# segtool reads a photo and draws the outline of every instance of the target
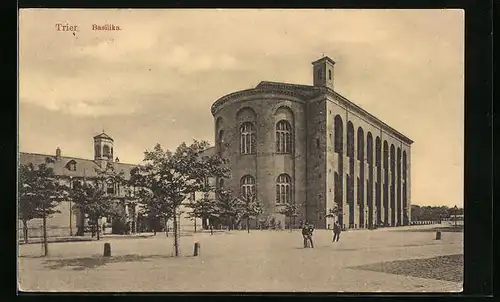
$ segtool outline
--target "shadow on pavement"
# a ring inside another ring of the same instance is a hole
[[[147,259],[159,258],[163,258],[165,259],[174,257],[170,255],[150,255],[146,256],[136,255],[123,255],[119,256],[105,257],[100,256],[80,258],[66,259],[48,260],[44,263],[46,268],[53,269],[59,269],[67,267],[74,267],[73,270],[80,270],[93,269],[110,263],[131,262],[136,262],[147,261]]]

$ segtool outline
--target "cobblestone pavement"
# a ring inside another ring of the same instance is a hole
[[[19,247],[19,282],[21,290],[34,291],[269,291],[334,292],[416,292],[461,291],[462,283],[436,279],[435,275],[423,274],[416,276],[406,272],[402,275],[358,268],[362,266],[384,262],[428,258],[463,253],[463,233],[443,233],[442,240],[435,240],[435,234],[428,232],[398,232],[401,228],[390,229],[366,230],[343,232],[339,242],[331,243],[332,235],[330,231],[316,230],[314,237],[315,248],[303,249],[301,232],[275,231],[235,231],[218,235],[200,234],[181,238],[181,257],[172,257],[173,249],[172,238],[159,233],[156,237],[123,240],[112,238],[101,241],[61,243],[49,245],[50,257],[41,257],[41,245],[24,245]],[[111,243],[113,257],[101,258],[104,242]],[[194,241],[201,244],[200,256],[192,257]]]
[[[440,256],[430,258],[405,260],[398,261],[384,262],[356,267],[355,268],[373,271],[395,274],[411,276],[430,279],[434,279],[455,282],[463,282],[463,254]]]

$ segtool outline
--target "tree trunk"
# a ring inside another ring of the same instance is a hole
[[[177,215],[176,210],[174,210],[173,221],[174,227],[173,225],[174,239],[174,246],[175,256],[179,256],[179,246],[178,233],[179,231],[177,227]]]
[[[28,243],[28,230],[27,221],[25,220],[23,220],[23,238],[25,243]]]
[[[97,240],[100,240],[100,229],[99,220],[98,218],[96,223],[97,235]]]
[[[196,217],[194,219],[194,233],[198,232],[197,231],[197,228]]]
[[[292,232],[292,217],[289,217],[289,231]]]
[[[85,232],[84,227],[85,229],[85,215],[83,211],[81,210],[80,209],[80,214],[79,218],[80,222],[79,224],[80,224],[77,229],[77,236],[84,236]]]
[[[44,207],[43,212],[43,240],[44,252],[44,256],[48,256],[48,248],[47,233],[46,216],[46,212]]]
[[[250,227],[249,223],[250,219],[248,216],[247,221],[247,232],[250,233]]]

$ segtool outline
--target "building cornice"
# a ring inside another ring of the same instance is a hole
[[[267,95],[266,98],[273,98],[286,99],[291,101],[295,101],[305,103],[304,97],[303,93],[298,92],[288,89],[279,89],[277,86],[275,90],[273,86],[273,89],[254,88],[235,92],[222,97],[215,102],[214,103],[211,108],[212,115],[214,115],[226,104],[231,101],[241,101],[249,99],[251,97],[262,95]]]
[[[289,84],[276,82],[261,82],[257,87],[232,93],[222,97],[212,104],[211,111],[213,116],[227,103],[231,101],[243,101],[252,99],[251,96],[259,96],[266,95],[265,98],[278,98],[305,103],[313,102],[330,97],[338,102],[352,112],[360,115],[374,124],[378,127],[409,145],[413,143],[411,139],[401,133],[367,111],[352,102],[332,89],[327,87],[317,87],[313,86]]]
[[[409,145],[411,145],[414,141],[409,138],[370,113],[333,90],[329,88],[325,88],[325,94],[310,101],[316,101],[322,99],[328,99],[328,97],[332,98],[340,103],[345,107],[351,112],[356,113],[360,115],[379,127],[384,131],[388,133],[401,140]]]

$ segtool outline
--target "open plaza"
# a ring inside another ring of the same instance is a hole
[[[436,225],[425,225],[342,232],[339,242],[332,243],[332,232],[327,230],[316,230],[314,234],[314,248],[304,248],[300,231],[239,231],[208,233],[196,233],[180,237],[181,256],[173,257],[173,238],[162,233],[134,238],[107,238],[89,241],[56,243],[49,244],[49,257],[42,257],[42,244],[27,244],[19,246],[18,277],[20,291],[98,291],[156,292],[199,291],[277,292],[438,292],[461,291],[463,280],[463,232],[442,231],[441,240],[436,240]],[[104,243],[111,243],[111,257],[103,257]],[[193,256],[193,247],[197,241],[200,245],[199,256]]]

